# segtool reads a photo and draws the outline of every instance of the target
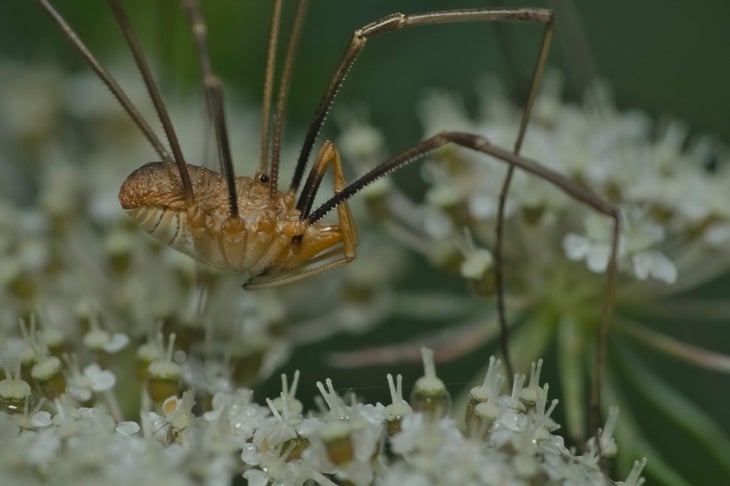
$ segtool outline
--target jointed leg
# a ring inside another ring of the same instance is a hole
[[[339,154],[331,141],[325,141],[318,155],[318,161],[313,168],[312,173],[317,167],[317,172],[323,173],[330,162],[332,163],[334,180],[333,183],[335,196],[345,189],[346,185],[343,168]],[[351,261],[355,256],[355,249],[358,242],[358,238],[355,224],[347,200],[338,206],[338,218],[343,239],[343,255]]]
[[[285,284],[312,276],[350,262],[355,258],[358,239],[355,224],[347,200],[342,200],[337,206],[339,227],[337,230],[339,234],[339,241],[334,240],[334,246],[331,239],[322,249],[313,248],[314,253],[303,254],[300,261],[293,262],[293,268],[282,273],[277,271],[275,276],[271,277],[264,275],[253,278],[243,286],[248,289],[254,289]],[[329,141],[325,141],[318,154],[309,176],[309,180],[315,181],[314,187],[318,188],[330,163],[333,169],[335,198],[346,186],[342,165],[340,157],[334,145]],[[302,241],[303,245],[314,243]]]
[[[337,92],[351,66],[369,38],[377,34],[399,30],[409,26],[476,21],[518,21],[535,22],[545,24],[545,29],[536,67],[531,84],[513,151],[517,155],[520,150],[541,76],[545,66],[553,30],[553,16],[550,10],[526,8],[524,9],[481,9],[448,11],[411,15],[396,13],[379,19],[356,30],[319,104],[300,153],[290,189],[295,192],[298,188],[312,147]],[[513,373],[508,346],[508,330],[505,315],[502,264],[501,260],[505,202],[512,175],[512,168],[510,167],[501,191],[496,229],[496,244],[494,252],[497,289],[497,304],[501,334],[501,346],[509,380],[512,380]],[[302,210],[302,217],[308,216],[316,190],[310,179],[305,184],[297,207]]]
[[[106,0],[112,11],[131,51],[164,130],[172,150],[174,159],[180,176],[186,201],[190,206],[194,201],[194,196],[192,186],[186,165],[177,136],[166,108],[147,61],[143,53],[138,40],[132,29],[131,24],[119,0]]]
[[[552,29],[553,16],[551,10],[532,8],[517,8],[515,9],[476,9],[444,11],[410,15],[395,13],[382,18],[368,24],[355,31],[319,104],[304,141],[297,163],[291,185],[290,190],[296,191],[300,185],[307,162],[317,136],[337,93],[352,65],[368,40],[375,35],[398,30],[412,26],[466,22],[484,22],[497,21],[530,22],[545,24],[548,30]]]
[[[65,36],[77,50],[100,79],[110,90],[112,94],[152,146],[164,162],[177,164],[186,200],[191,203],[194,198],[192,188],[186,166],[170,121],[158,90],[153,80],[127,18],[118,2],[110,0],[109,3],[134,55],[164,127],[173,151],[172,157],[160,140],[142,116],[124,91],[85,45],[78,35],[51,4],[46,0],[36,0],[39,5],[57,25]]]
[[[238,202],[235,187],[235,176],[233,168],[229,140],[225,118],[223,88],[221,81],[213,72],[207,42],[207,27],[201,13],[200,6],[197,0],[181,0],[181,5],[188,17],[192,33],[195,39],[203,77],[203,81],[209,118],[213,123],[218,148],[221,173],[225,178],[228,188],[229,207],[231,216],[238,216]]]
[[[398,155],[379,165],[350,184],[311,213],[307,219],[311,224],[318,221],[330,211],[377,179],[409,163],[419,159],[448,144],[454,144],[492,156],[510,166],[523,170],[549,182],[570,196],[610,218],[613,222],[611,249],[607,268],[606,296],[602,306],[591,398],[591,420],[594,431],[598,428],[600,421],[600,396],[602,377],[606,356],[607,338],[612,316],[615,288],[620,217],[618,209],[588,189],[577,184],[563,175],[526,158],[495,146],[481,136],[462,132],[442,132],[421,142]]]
[[[498,205],[494,254],[495,272],[496,294],[500,331],[501,347],[509,380],[513,378],[513,370],[509,352],[508,339],[508,330],[505,311],[504,282],[502,252],[506,201],[515,167],[511,164],[508,169],[500,191]],[[526,103],[522,113],[519,130],[513,149],[513,154],[518,155],[520,152],[535,99],[545,66],[551,43],[554,23],[551,17],[546,26],[537,62],[530,86]]]
[[[283,67],[281,78],[278,89],[277,103],[273,121],[274,129],[271,146],[270,179],[271,183],[270,188],[270,194],[272,199],[278,189],[278,179],[286,104],[290,88],[294,62],[299,41],[308,5],[308,0],[297,0],[297,6],[292,27]]]
[[[312,188],[311,199],[313,200],[329,165],[332,164],[333,174],[334,197],[338,196],[346,187],[346,183],[339,153],[330,141],[325,141],[320,149],[307,181],[307,186]],[[349,263],[355,256],[355,250],[358,239],[355,224],[347,200],[343,199],[341,204],[337,205],[338,217],[343,244],[343,258]],[[305,214],[311,211],[311,201],[309,205],[304,208],[300,208]],[[299,202],[300,204],[304,199],[303,194]]]

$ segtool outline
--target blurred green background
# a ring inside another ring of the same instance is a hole
[[[619,106],[640,108],[654,115],[672,114],[687,121],[696,131],[717,133],[726,140],[730,138],[730,95],[730,64],[728,60],[730,5],[727,1],[656,0],[599,2],[555,0],[524,3],[513,1],[499,5],[553,7],[557,16],[557,37],[550,61],[569,74],[574,97],[584,78],[586,62],[593,64],[597,73],[610,82]],[[470,93],[478,76],[490,71],[500,73],[506,81],[524,83],[531,70],[540,28],[516,24],[504,26],[502,37],[514,56],[505,63],[492,25],[462,24],[412,29],[382,36],[371,41],[361,56],[338,97],[341,104],[366,103],[375,121],[396,141],[406,143],[420,135],[412,107],[425,90],[434,86]],[[485,0],[437,1],[374,0],[359,2],[312,1],[295,70],[289,121],[305,125],[353,29],[392,11],[415,12],[453,8],[484,7],[499,3]],[[202,3],[211,32],[210,40],[215,66],[236,95],[253,102],[260,97],[270,5],[262,1],[215,0]],[[83,69],[81,59],[61,40],[58,32],[30,0],[4,0],[0,6],[0,56],[33,62],[51,58],[71,69]],[[174,68],[176,82],[194,83],[197,68],[182,19],[173,0],[146,1],[138,0],[125,2],[148,47],[164,53]],[[103,60],[119,58],[122,42],[103,1],[62,0],[54,2]],[[289,15],[294,2],[285,2]]]
[[[560,68],[568,77],[569,98],[578,99],[592,70],[610,83],[618,107],[636,107],[656,117],[671,115],[687,122],[693,132],[716,134],[721,140],[730,141],[730,64],[728,60],[730,5],[726,0],[707,0],[703,2],[660,0],[597,2],[535,1],[528,5],[557,9],[556,39],[549,63]],[[521,99],[532,70],[542,29],[532,25],[507,25],[461,24],[418,28],[379,36],[371,41],[348,76],[335,106],[366,106],[372,121],[386,133],[389,148],[396,152],[422,137],[415,107],[426,91],[435,87],[460,93],[468,101],[477,99],[474,90],[477,80],[486,73],[495,73],[508,84],[516,100]],[[485,0],[438,1],[374,0],[350,2],[312,0],[295,69],[287,121],[299,134],[307,124],[343,50],[355,28],[392,11],[413,12],[495,5]],[[215,67],[225,81],[229,95],[255,105],[261,97],[266,36],[269,26],[270,3],[262,1],[204,0],[203,10],[210,28],[210,43]],[[173,0],[138,0],[125,2],[146,48],[164,58],[166,89],[199,90],[197,66],[186,25]],[[0,62],[7,60],[31,63],[53,62],[70,71],[88,69],[43,13],[30,0],[1,0],[0,5]],[[54,2],[101,60],[115,60],[127,55],[121,37],[103,1],[61,0]],[[698,381],[692,369],[683,368],[677,370],[698,403],[712,403],[708,407],[729,431],[730,419],[725,413],[728,379],[717,374]],[[371,400],[386,398],[382,369],[353,378],[351,373],[343,372],[338,375]],[[482,355],[468,357],[444,369],[445,382],[462,382],[472,377],[463,370],[478,369],[484,360]],[[311,367],[311,355],[320,353],[332,343],[309,348],[295,356],[294,365]],[[388,326],[389,340],[406,338],[413,328]],[[724,299],[728,294],[728,282],[719,282],[704,291]],[[704,331],[708,342],[727,334],[721,324]],[[354,348],[363,343],[361,336],[337,340],[341,348]],[[309,372],[300,389],[313,390],[313,381],[322,377],[322,372]],[[407,383],[419,375],[418,367],[404,368]],[[287,20],[292,14],[293,2],[286,2]],[[445,281],[444,286],[459,287],[456,281]],[[658,366],[677,366],[658,359]],[[698,480],[704,476],[701,469],[692,476]],[[526,3],[510,2],[501,5],[522,6]],[[338,371],[328,370],[337,383]],[[325,126],[325,133],[332,133],[332,123]],[[278,380],[273,380],[269,391],[278,387]],[[258,157],[257,147],[249,156]]]

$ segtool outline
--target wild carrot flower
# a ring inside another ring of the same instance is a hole
[[[642,380],[633,384],[681,429],[683,419],[702,424],[703,433],[691,432],[726,473],[730,470],[730,461],[714,453],[730,445],[721,429],[701,407],[683,399],[684,419],[673,409],[680,392],[670,384],[671,377],[656,375],[645,358],[632,351],[638,344],[710,370],[730,372],[730,358],[675,336],[652,323],[657,316],[675,314],[694,322],[706,315],[730,316],[729,302],[684,295],[728,273],[730,266],[728,227],[730,223],[730,165],[727,148],[709,136],[689,136],[687,127],[674,119],[656,123],[637,110],[621,111],[614,107],[602,86],[593,87],[582,105],[562,101],[560,76],[554,74],[547,78],[533,111],[521,154],[570,177],[577,185],[588,187],[620,210],[622,225],[618,250],[619,275],[603,407],[620,402],[624,426],[617,426],[616,435],[632,446],[621,449],[635,456],[638,449],[649,450],[649,469],[665,480],[676,480],[681,475],[650,442],[655,432],[639,427],[640,417],[632,412],[634,394],[617,377],[622,371]],[[520,369],[556,345],[568,435],[585,438],[586,381],[590,378],[598,318],[606,290],[604,273],[610,255],[611,221],[543,181],[517,170],[507,202],[503,257],[509,320],[513,325],[511,351]],[[491,296],[494,292],[493,254],[498,196],[507,166],[475,152],[449,145],[430,156],[419,170],[427,187],[421,198],[409,196],[394,187],[371,196],[369,204],[395,237],[436,265],[456,272],[478,295]],[[520,113],[490,78],[479,84],[480,105],[468,111],[456,96],[435,92],[425,97],[419,109],[425,137],[443,130],[462,130],[483,135],[496,145],[510,149],[516,136]],[[478,347],[477,335],[485,342],[496,335],[495,309],[491,301],[476,302],[464,305],[464,326],[474,323],[470,332],[445,332],[436,356],[457,356]],[[360,119],[343,125],[342,149],[346,157],[367,166],[387,152],[384,139],[371,133],[375,128]],[[335,355],[339,365],[391,362],[414,356],[406,344]],[[355,136],[361,132],[367,140],[383,140],[367,152]],[[649,393],[644,379],[656,385]]]
[[[401,376],[388,376],[392,404],[385,405],[340,392],[325,376],[320,387],[322,403],[318,410],[307,409],[297,397],[299,373],[283,378],[281,394],[268,398],[254,395],[253,388],[287,361],[293,346],[333,333],[338,327],[362,333],[398,312],[419,313],[402,308],[403,299],[420,300],[397,292],[395,282],[409,271],[398,249],[375,246],[363,232],[360,255],[376,255],[379,266],[360,259],[342,271],[321,276],[318,286],[294,285],[274,291],[244,293],[237,278],[198,268],[187,258],[167,250],[131,227],[116,206],[117,185],[138,162],[147,160],[150,151],[97,82],[85,75],[66,80],[51,71],[2,66],[14,74],[0,78],[3,83],[21,76],[43,86],[28,93],[16,85],[8,110],[3,110],[2,139],[10,142],[2,155],[17,162],[13,168],[34,167],[14,181],[25,189],[6,193],[0,207],[0,356],[4,370],[0,382],[0,439],[5,444],[0,455],[0,481],[4,484],[230,484],[232,478],[243,476],[251,484],[373,484],[460,482],[465,484],[512,483],[607,483],[594,449],[580,456],[565,447],[551,416],[557,404],[547,401],[547,385],[540,385],[539,373],[533,372],[528,387],[517,386],[506,396],[497,385],[475,398],[471,419],[452,403],[448,388],[438,377],[431,351],[422,351],[425,372],[408,399]],[[183,139],[205,159],[204,128],[192,124],[194,108],[179,100],[170,104]],[[464,234],[461,249],[470,256],[467,273],[477,279],[490,264],[489,255]],[[229,114],[236,124],[257,123],[257,114],[235,108]],[[49,95],[34,111],[17,109],[39,90]],[[492,360],[487,382],[504,382],[499,366]],[[639,485],[642,465],[638,464],[625,484]],[[74,134],[60,138],[60,126]],[[422,296],[420,302],[433,303],[431,296]],[[43,123],[32,123],[32,116],[41,116]],[[85,127],[80,140],[75,127]],[[255,143],[239,138],[244,147]]]

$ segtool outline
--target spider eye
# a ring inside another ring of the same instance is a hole
[[[269,178],[266,174],[262,174],[259,178],[259,182],[263,184],[267,184],[269,182]]]

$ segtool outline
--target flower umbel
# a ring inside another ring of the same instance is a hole
[[[529,387],[523,389],[524,375],[517,375],[510,395],[503,394],[492,384],[489,398],[472,406],[473,414],[489,417],[489,422],[466,428],[471,412],[466,413],[466,423],[442,412],[435,414],[432,408],[422,411],[402,399],[402,391],[394,390],[393,405],[367,404],[351,396],[347,402],[335,392],[331,380],[317,384],[329,409],[303,414],[290,412],[287,404],[294,399],[285,386],[279,398],[284,413],[267,397],[268,410],[252,402],[252,392],[242,387],[233,395],[217,394],[208,413],[196,412],[193,390],[184,391],[181,398],[172,395],[162,404],[159,412],[143,412],[139,424],[133,420],[116,421],[102,404],[89,409],[78,405],[68,394],[55,401],[48,412],[31,411],[32,419],[18,420],[16,415],[0,412],[0,437],[10,437],[15,447],[0,461],[0,478],[19,484],[40,484],[79,481],[124,485],[159,478],[172,478],[179,484],[227,484],[235,474],[241,474],[252,484],[320,485],[349,484],[463,484],[612,484],[601,470],[597,449],[591,445],[587,453],[579,456],[564,446],[562,437],[553,434],[559,427],[550,417],[558,400],[547,406],[547,384],[540,387],[534,363]],[[617,416],[614,409],[601,436],[602,452],[614,454],[617,447],[612,435]],[[498,360],[491,359],[485,383],[497,384],[503,382]],[[423,350],[427,381],[437,380],[430,350]],[[636,464],[625,484],[638,485],[644,461]],[[397,406],[398,430],[392,428],[393,407]],[[486,404],[489,413],[480,410]]]
[[[634,392],[623,391],[616,375],[621,367],[636,366],[648,371],[645,379],[660,380],[630,348],[637,342],[691,364],[726,373],[730,372],[730,357],[653,330],[652,318],[671,316],[693,322],[704,316],[730,317],[730,306],[726,299],[687,299],[684,295],[730,272],[727,231],[730,220],[730,161],[727,148],[707,136],[689,136],[687,127],[674,120],[656,123],[638,111],[621,111],[614,107],[603,86],[597,86],[587,93],[584,106],[562,101],[560,76],[548,75],[536,103],[521,153],[591,189],[620,210],[621,218],[618,254],[619,273],[604,395],[631,403]],[[516,171],[507,201],[502,254],[509,323],[520,323],[510,348],[519,369],[546,353],[555,338],[568,434],[574,438],[586,437],[586,382],[590,376],[600,310],[606,297],[605,274],[611,247],[611,221],[537,177]],[[371,197],[381,219],[385,213],[391,234],[434,264],[463,278],[476,295],[489,296],[495,292],[492,263],[499,192],[506,168],[481,154],[454,146],[445,146],[420,166],[426,189],[421,199],[394,188]],[[479,84],[480,106],[471,117],[456,97],[438,92],[425,97],[420,112],[426,138],[444,130],[458,129],[482,135],[499,147],[511,147],[520,121],[520,110],[509,102],[498,83],[490,79]],[[491,301],[461,303],[461,325],[472,330],[463,332],[445,331],[434,352],[446,360],[478,348],[476,335],[485,342],[496,336],[496,311]],[[418,343],[435,341],[429,336],[406,343],[335,355],[340,366],[413,360]],[[725,434],[693,434],[709,451],[730,446]],[[666,480],[678,474],[658,453],[650,457],[649,467]],[[367,167],[375,153],[387,152],[383,146],[372,147],[370,155],[341,146],[345,155]],[[702,408],[692,405],[693,416],[710,430],[722,430]],[[682,424],[683,418],[674,412],[668,390],[658,407]],[[362,123],[344,126],[346,141],[354,137],[347,132],[361,129]],[[730,471],[730,461],[712,453],[725,472]],[[631,416],[633,406],[624,406],[624,418]],[[637,433],[618,427],[616,435]],[[478,393],[490,394],[487,382]],[[646,399],[656,401],[648,392]]]
[[[1,184],[29,188],[4,192],[0,207],[0,352],[5,370],[0,380],[0,436],[14,447],[4,448],[0,464],[1,483],[226,484],[241,474],[252,484],[352,483],[575,484],[605,482],[593,448],[579,456],[556,434],[555,401],[549,401],[539,362],[506,393],[498,361],[474,389],[467,409],[451,403],[452,387],[435,373],[444,348],[421,352],[420,342],[412,355],[425,361],[424,375],[412,392],[399,374],[389,378],[390,402],[387,406],[345,393],[321,375],[322,410],[308,410],[298,398],[298,373],[278,396],[263,397],[252,391],[282,365],[297,345],[319,340],[344,329],[361,334],[384,322],[404,316],[419,322],[463,320],[467,324],[449,329],[445,338],[459,337],[458,349],[472,349],[496,329],[485,324],[493,313],[485,301],[447,294],[440,286],[433,292],[399,290],[399,279],[418,280],[419,270],[410,266],[404,247],[415,248],[438,267],[451,269],[483,295],[492,290],[491,226],[495,209],[492,190],[500,185],[494,170],[458,151],[446,150],[422,169],[430,187],[422,204],[412,201],[387,180],[372,185],[352,207],[361,235],[358,261],[318,278],[317,285],[296,285],[254,294],[241,292],[240,279],[197,267],[190,259],[163,248],[129,225],[115,200],[119,182],[141,161],[150,160],[150,150],[97,82],[87,75],[68,80],[32,73],[22,76],[42,84],[54,104],[42,105],[43,123],[27,123],[18,118],[0,126],[12,129],[10,152],[20,166],[37,168]],[[540,325],[561,338],[560,369],[583,370],[580,350],[568,347],[569,337],[591,335],[594,311],[601,293],[584,261],[601,271],[602,229],[545,184],[518,176],[509,208],[508,259],[529,264],[508,271],[510,298],[530,329]],[[718,193],[699,196],[691,208],[671,208],[672,197],[645,204],[640,193],[631,193],[626,219],[635,220],[634,233],[624,232],[620,257],[625,278],[646,294],[621,290],[620,303],[672,295],[672,267],[680,285],[689,267],[698,283],[722,270],[693,268],[699,257],[678,229],[689,224],[719,254],[728,217]],[[584,121],[556,100],[538,108],[535,144],[568,143],[568,129],[580,129]],[[204,107],[173,99],[170,105],[186,154],[198,154],[205,145]],[[614,171],[584,165],[595,156],[583,146],[579,155],[567,158],[565,171],[609,191]],[[352,161],[382,161],[384,137],[361,121]],[[243,134],[257,133],[258,115],[233,104],[228,116]],[[95,126],[94,134],[79,145],[59,136],[54,119],[66,127]],[[532,340],[525,333],[521,369],[546,350],[545,340]],[[576,396],[582,396],[581,386],[564,391],[568,430],[576,430]],[[507,139],[507,127],[479,126],[464,116],[461,128]],[[258,141],[242,134],[233,150],[243,154]],[[613,425],[608,423],[601,450],[612,450]],[[638,463],[625,484],[638,484],[643,463]],[[386,234],[376,228],[385,228],[406,245],[383,243]],[[666,154],[677,155],[669,142],[657,167],[670,167]],[[568,308],[572,319],[557,319]],[[621,420],[615,428],[621,446]],[[502,99],[501,113],[512,112]]]

